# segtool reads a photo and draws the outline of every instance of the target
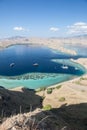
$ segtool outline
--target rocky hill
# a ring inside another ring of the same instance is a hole
[[[0,116],[1,114],[4,118],[5,117],[16,114],[20,112],[24,113],[25,112],[29,112],[31,108],[33,110],[38,107],[41,107],[41,97],[37,95],[36,95],[34,90],[31,90],[27,88],[20,87],[15,90],[16,89],[12,90],[8,90],[3,87],[0,87]]]
[[[21,87],[10,90],[8,90],[2,87],[0,87],[0,130],[87,130],[87,94],[86,85],[85,87],[81,86],[79,88],[81,89],[78,89],[78,84],[72,83],[70,83],[72,82],[60,85],[59,85],[54,88],[43,89],[41,90],[36,91]],[[84,88],[84,92],[83,90]]]

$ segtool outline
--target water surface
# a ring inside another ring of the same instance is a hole
[[[80,56],[76,55],[78,56],[69,55],[64,53],[59,52],[55,52],[55,51],[46,47],[31,45],[13,45],[0,51],[0,62],[1,60],[0,67],[0,85],[4,86],[8,88],[11,88],[19,86],[23,86],[31,88],[45,87],[48,86],[64,81],[68,80],[70,79],[81,75],[84,74],[85,70],[81,65],[71,62],[70,61],[71,58],[76,59]],[[65,64],[68,68],[66,69],[61,66],[64,66]],[[12,67],[11,64],[14,64]]]

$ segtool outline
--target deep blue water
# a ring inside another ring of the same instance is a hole
[[[85,68],[82,66],[76,63],[74,63],[71,61],[70,60],[71,58],[76,59],[82,56],[80,55],[74,56],[59,52],[60,51],[55,51],[46,47],[31,45],[13,45],[1,50],[0,51],[0,86],[3,86],[7,88],[11,88],[19,86],[23,86],[34,89],[41,87],[47,87],[64,81],[69,80],[76,77],[81,75],[85,73]],[[67,65],[69,67],[66,69],[62,68],[63,65]],[[39,64],[36,66],[34,66],[34,64]],[[12,67],[11,64],[14,64]]]
[[[51,50],[51,49],[45,47],[37,46],[39,47],[28,45],[13,45],[15,46],[11,46],[0,51],[0,75],[3,76],[15,76],[27,73],[35,72],[46,73],[58,73],[65,74],[80,75],[84,73],[83,70],[77,69],[79,70],[75,70],[75,67],[68,65],[68,69],[63,69],[61,66],[64,64],[66,64],[66,60],[72,58],[78,58],[78,56],[75,56],[69,55],[59,52],[56,53]],[[53,62],[52,59],[64,59],[64,63]],[[12,63],[14,63],[14,66],[12,67],[9,65]],[[39,66],[34,66],[35,63],[39,64],[37,65]]]

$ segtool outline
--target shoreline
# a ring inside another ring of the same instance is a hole
[[[83,78],[87,77],[87,71],[86,73],[78,77],[71,79],[67,81],[64,81],[64,82],[53,85],[52,85],[49,87],[47,88],[54,88],[58,86],[58,85],[62,85],[66,84],[66,85],[70,83],[70,84],[76,81],[78,81],[81,77],[85,77]],[[80,58],[76,60],[72,60],[72,61],[81,65],[85,68],[86,72],[87,70],[87,62],[85,62],[85,60],[87,60],[87,58]],[[84,65],[84,61],[85,63],[85,67]]]
[[[13,39],[8,40],[6,39],[5,41],[0,41],[1,46],[0,44],[0,50],[8,47],[14,45],[21,45],[19,44],[24,45],[37,45],[35,46],[39,45],[48,47],[56,51],[60,51],[64,53],[75,55],[76,55],[76,52],[73,50],[71,50],[64,48],[64,42],[63,44],[64,40],[65,40],[66,43],[66,40],[68,44],[69,43],[69,39],[68,42],[67,39],[53,39],[52,38],[50,39],[46,38],[48,39],[38,38],[31,38],[27,39],[23,38],[21,39],[20,38],[16,39],[12,40]],[[80,58],[76,60],[71,59],[71,61],[72,61],[81,65],[87,70],[87,61],[86,63],[87,59],[87,58]],[[67,81],[64,81],[64,82],[49,86],[47,87],[51,87],[54,86],[52,87],[59,85],[59,84],[63,84],[74,81],[77,79],[80,79],[81,76]],[[72,45],[74,44],[76,43],[72,43]],[[85,43],[84,45],[86,45]],[[4,42],[4,45],[3,43]]]
[[[62,82],[57,84],[48,86],[45,90],[37,91],[33,90],[35,91],[28,90],[27,87],[25,90],[24,86],[21,86],[10,89],[3,89],[1,88],[2,91],[1,92],[5,93],[6,90],[6,95],[12,96],[11,99],[11,101],[13,97],[12,107],[8,107],[8,110],[13,107],[14,108],[15,108],[15,104],[20,105],[20,104],[23,100],[23,103],[22,102],[21,107],[22,105],[27,106],[23,104],[26,103],[28,100],[28,108],[29,106],[29,105],[34,106],[34,103],[36,103],[35,106],[36,107],[35,110],[38,110],[36,109],[40,107],[38,105],[36,108],[37,102],[39,103],[40,101],[40,105],[43,107],[38,111],[41,112],[44,110],[42,108],[45,108],[50,105],[52,110],[58,110],[56,109],[63,110],[58,114],[59,118],[61,113],[63,116],[63,117],[61,116],[63,119],[64,115],[65,115],[64,122],[66,117],[71,117],[70,120],[72,117],[72,120],[75,119],[82,119],[83,122],[86,117],[87,117],[85,113],[87,112],[87,77],[87,73],[77,77],[76,77],[67,81]],[[86,73],[87,71],[87,58],[80,58],[73,61],[74,62],[81,65],[82,66],[86,69]],[[52,92],[49,94],[48,95],[47,89],[51,87],[52,88]],[[82,81],[79,79],[83,79],[83,81],[80,85],[78,81]],[[3,125],[2,123],[2,126],[5,126],[6,122],[5,121]],[[31,112],[31,114],[32,116],[31,110],[29,114],[28,116],[28,118]],[[7,126],[9,120],[7,118]],[[18,117],[20,117],[20,114],[18,114]],[[85,81],[86,84],[83,84],[84,82]],[[8,101],[8,105],[12,103],[9,103]],[[2,129],[1,125],[0,128]],[[23,97],[24,94],[24,99]],[[35,98],[38,97],[40,98]],[[82,104],[82,109],[81,107]],[[15,117],[14,115],[13,118]],[[85,78],[86,80],[84,80]],[[19,99],[18,97],[19,95]],[[17,102],[18,100],[18,104]],[[84,106],[85,104],[86,106]],[[65,110],[64,108],[65,106]],[[57,87],[58,86],[60,87]],[[23,96],[20,96],[21,95]],[[47,112],[46,113],[47,115]],[[24,118],[24,115],[23,116]],[[82,118],[79,118],[80,117]],[[17,121],[17,118],[16,119]]]
[[[2,49],[9,46],[9,45],[24,44],[30,44],[34,45],[32,44],[38,45],[42,45],[43,47],[43,45],[55,50],[59,50],[60,51],[68,54],[75,55],[77,54],[75,50],[71,50],[67,48],[64,47],[64,45],[78,45],[78,42],[80,46],[81,45],[86,46],[87,44],[87,38],[85,37],[83,38],[79,37],[65,38],[54,38],[50,37],[52,38],[47,38],[33,37],[20,37],[22,38],[18,37],[14,37],[12,38],[8,38],[0,40],[0,49]]]
[[[26,38],[28,39],[24,38],[19,38],[17,39],[12,39],[14,40],[10,39],[7,39],[0,41],[0,49],[3,49],[12,45],[15,45],[20,44],[18,45],[22,44],[29,45],[30,44],[35,45],[39,45],[49,47],[51,49],[57,50],[58,52],[58,50],[64,53],[71,54],[72,55],[76,55],[76,51],[72,50],[72,51],[68,49],[63,47],[63,43],[64,44],[62,39],[58,39],[46,38]]]
[[[10,78],[7,79],[6,78],[4,78],[0,80],[2,84],[1,86],[6,86],[6,85],[3,85],[3,82],[6,82],[4,84],[7,84],[7,87],[4,87],[8,89],[14,89],[14,88],[17,88],[21,86],[27,86],[25,88],[34,89],[34,90],[40,89],[41,88],[40,83],[38,87],[36,86],[36,88],[34,88],[34,86],[33,87],[31,87],[32,85],[31,85],[31,80],[29,85],[27,84],[28,83],[28,80],[25,80],[23,81],[23,75],[21,75],[22,76],[22,80],[19,80],[19,78],[18,79],[17,78],[14,78],[14,79],[13,78],[11,79]],[[75,79],[80,79],[80,77],[81,77],[86,74],[85,73],[82,75],[81,76],[77,76],[70,78],[71,77],[71,75],[70,76],[68,75],[69,77],[66,78],[69,78],[68,80],[66,80],[64,79],[63,81],[59,81],[53,84],[53,85],[46,85],[45,88],[49,88],[49,87],[55,87],[61,84],[64,84],[72,81],[75,81]],[[11,87],[12,85],[11,85],[13,81],[13,84],[15,84],[15,86],[13,85],[13,87]],[[82,65],[76,62],[78,65]],[[21,79],[21,77],[19,75],[20,79]],[[43,80],[43,81],[46,81],[46,80]],[[23,83],[23,82],[26,82],[26,83]],[[84,67],[83,69],[85,69]],[[26,76],[26,74],[24,74]],[[35,84],[36,82],[34,82]],[[27,74],[28,75],[28,73]],[[14,80],[14,79],[16,79]],[[20,84],[18,85],[18,84]],[[26,84],[24,85],[24,84]],[[30,85],[30,87],[29,86]],[[82,67],[83,67],[83,66]],[[84,70],[85,71],[85,70]],[[30,74],[30,73],[29,74]],[[32,74],[31,74],[32,75]],[[38,75],[38,74],[37,74]],[[40,74],[39,74],[40,75]],[[65,76],[65,75],[64,75]],[[30,77],[30,76],[29,76]],[[61,76],[60,76],[61,77]],[[10,80],[9,79],[10,79]],[[54,80],[55,80],[55,79]],[[41,80],[40,80],[41,81]],[[33,84],[34,85],[34,84]],[[42,85],[43,86],[43,85]],[[9,87],[8,86],[9,86]],[[43,87],[42,88],[43,88]]]

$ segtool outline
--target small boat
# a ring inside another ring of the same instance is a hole
[[[68,69],[68,66],[67,65],[63,65],[62,68],[64,69]]]
[[[12,63],[11,62],[10,67],[12,67],[16,64],[14,63]]]
[[[38,63],[34,63],[33,66],[39,66],[39,64]]]
[[[66,69],[68,69],[68,67],[63,59],[63,66],[62,64],[61,68]]]
[[[78,70],[80,68],[75,67],[75,70]]]

